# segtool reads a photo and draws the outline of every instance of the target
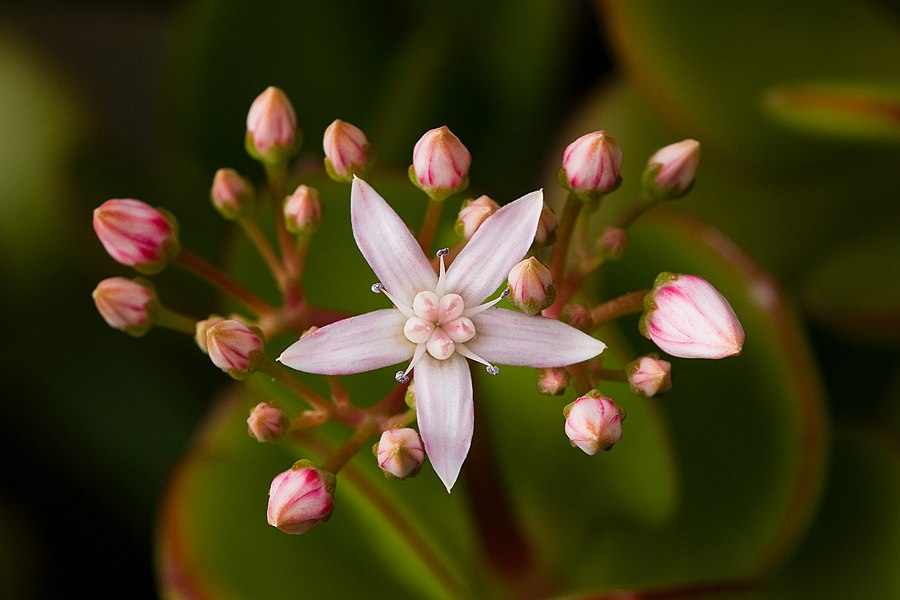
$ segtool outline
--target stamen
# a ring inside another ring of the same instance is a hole
[[[419,361],[424,355],[426,351],[426,344],[417,344],[414,355],[409,365],[405,371],[399,371],[394,375],[398,383],[407,383],[409,379],[408,375]]]
[[[508,296],[511,291],[508,286],[499,296],[493,300],[475,307],[469,308],[463,312],[463,316],[468,317],[479,314],[485,310],[492,307]]]
[[[446,294],[444,285],[445,273],[446,272],[444,258],[449,252],[449,248],[443,248],[438,250],[436,254],[439,259],[440,266],[439,269],[439,278],[435,288],[435,293],[440,297]]]
[[[397,371],[395,375],[395,378],[398,383],[404,384],[409,382],[409,378],[404,371],[400,370],[402,371]]]
[[[371,285],[371,291],[376,294],[380,293],[384,290],[384,286],[381,282],[376,282]]]
[[[488,362],[470,350],[462,343],[455,343],[455,351],[465,357],[480,363],[486,366],[486,371],[492,375],[497,375],[500,368]]]
[[[372,283],[370,290],[374,293],[383,293],[403,315],[409,318],[415,315],[415,314],[411,308],[403,304],[398,302],[396,298],[389,292],[381,282]]]
[[[499,372],[499,367],[492,365],[487,367],[486,366],[486,370],[489,374],[493,375],[497,375]]]

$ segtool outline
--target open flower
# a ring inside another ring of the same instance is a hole
[[[482,303],[499,286],[532,244],[543,204],[542,192],[533,192],[496,211],[479,228],[448,269],[444,269],[443,251],[439,252],[441,266],[439,276],[402,220],[367,182],[355,178],[351,190],[351,221],[356,244],[380,281],[371,288],[386,295],[395,306],[342,320],[314,331],[287,348],[278,360],[291,367],[306,372],[335,375],[359,373],[410,360],[406,369],[397,373],[397,380],[404,383],[414,371],[417,418],[426,453],[448,491],[453,487],[470,446],[474,422],[472,381],[466,358],[484,364],[491,375],[499,372],[494,363],[536,367],[562,367],[594,357],[606,347],[602,342],[559,321],[494,307],[500,298]]]

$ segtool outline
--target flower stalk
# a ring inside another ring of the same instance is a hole
[[[264,316],[273,312],[275,308],[238,283],[229,275],[189,250],[181,249],[174,262],[181,267],[207,282],[223,293],[233,298],[258,316]]]

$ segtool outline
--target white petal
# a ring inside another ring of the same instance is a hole
[[[539,316],[531,316],[505,309],[492,308],[472,317],[477,334],[466,346],[472,351],[491,363],[545,368],[565,366],[589,359],[601,353],[606,347],[604,343],[591,336],[560,321]]]
[[[511,269],[521,260],[532,244],[543,206],[543,191],[539,190],[526,195],[503,207],[486,219],[450,266],[446,274],[446,291],[460,294],[464,299],[466,306],[473,306],[480,303],[506,279]]]
[[[473,394],[470,370],[467,361],[457,353],[446,360],[438,360],[426,355],[415,367],[414,376],[417,416],[421,436],[430,462],[449,492],[456,481],[461,467],[469,451],[474,424]]]
[[[379,310],[342,320],[323,327],[300,339],[285,350],[278,360],[289,367],[305,372],[330,375],[339,375],[363,372],[406,361],[411,358],[416,345],[407,340],[402,331],[406,317],[395,308]]]
[[[363,180],[354,177],[351,190],[351,220],[354,237],[362,254],[386,289],[399,301],[410,307],[415,294],[423,290],[434,290],[437,280],[437,276],[415,238],[402,220],[375,190]]]

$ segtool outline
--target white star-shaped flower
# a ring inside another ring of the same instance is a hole
[[[352,374],[410,361],[406,370],[397,373],[397,381],[405,381],[411,371],[415,379],[417,419],[425,450],[434,468],[449,491],[455,483],[470,446],[474,422],[472,379],[466,358],[484,364],[492,375],[499,371],[494,363],[544,368],[565,366],[593,358],[606,348],[602,342],[562,322],[494,307],[500,298],[483,304],[484,299],[495,291],[531,246],[543,206],[542,191],[533,192],[498,210],[485,221],[445,272],[441,255],[441,273],[437,275],[412,234],[402,220],[370,185],[355,177],[351,193],[351,225],[357,245],[379,280],[372,289],[386,294],[395,307],[373,311],[322,327],[294,343],[278,358],[283,364],[304,372],[332,375]]]

